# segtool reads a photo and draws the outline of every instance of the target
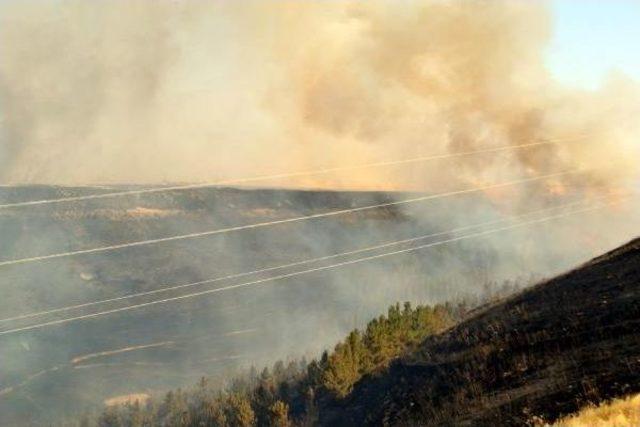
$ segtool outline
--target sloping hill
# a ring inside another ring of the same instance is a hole
[[[362,263],[333,274],[315,274],[173,302],[0,337],[0,425],[43,424],[84,411],[98,410],[104,401],[124,395],[159,392],[196,383],[201,376],[228,377],[250,364],[263,365],[294,354],[318,354],[352,329],[356,320],[373,318],[394,301],[441,303],[456,295],[475,294],[476,284],[564,267],[554,263],[554,253],[548,252],[520,269],[533,252],[530,247],[517,254],[511,249],[508,260],[521,259],[513,269],[501,255],[503,245],[461,242],[374,263]],[[392,206],[338,217],[324,218],[160,244],[2,267],[0,271],[0,319],[198,282],[335,254],[453,228],[459,225],[501,218],[501,211],[479,195],[399,209]],[[352,192],[270,189],[201,188],[193,190],[35,206],[28,209],[0,209],[0,261],[93,248],[317,214],[419,196],[413,193]],[[307,264],[139,297],[12,321],[0,321],[0,330],[117,308],[161,297],[170,297],[243,282],[306,268]],[[135,185],[107,189],[42,186],[0,187],[0,204],[132,190]],[[586,252],[572,255],[583,259],[594,249],[589,247]]]
[[[320,423],[324,425],[524,425],[537,415],[550,422],[562,415],[576,411],[585,404],[640,391],[640,238],[568,273],[537,286],[500,304],[485,309],[443,334],[426,339],[418,352],[393,364],[382,376],[368,377],[359,382],[349,397],[341,401],[324,402]]]

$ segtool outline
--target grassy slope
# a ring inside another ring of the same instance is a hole
[[[233,383],[229,395],[224,396],[201,387],[185,393],[178,391],[173,398],[148,406],[143,410],[125,406],[120,412],[106,411],[101,418],[101,425],[122,425],[118,418],[147,417],[153,425],[172,419],[171,425],[233,425],[239,410],[233,406],[233,398],[242,400],[251,419],[246,425],[280,425],[270,412],[280,403],[285,424],[358,425],[517,425],[551,422],[582,407],[639,391],[640,338],[636,332],[640,318],[640,239],[562,276],[541,284],[508,300],[480,310],[445,333],[434,335],[426,330],[420,335],[429,337],[419,345],[421,339],[405,342],[404,337],[412,326],[424,327],[433,322],[432,316],[414,316],[422,311],[390,309],[388,316],[371,322],[364,337],[355,331],[327,357],[306,367],[295,362],[292,369],[284,365]],[[614,402],[615,408],[587,409],[577,417],[563,419],[561,425],[579,425],[580,420],[614,419],[625,423],[636,400]],[[388,356],[393,357],[408,349],[415,349],[392,364],[388,370],[373,363],[381,354],[379,349],[399,347]],[[352,382],[333,390],[332,372],[347,381],[357,371],[374,372],[358,382],[350,393]],[[227,414],[224,422],[214,422],[211,416],[216,413]]]
[[[321,425],[355,425],[388,423],[398,425],[523,425],[536,414],[549,422],[574,411],[589,402],[597,402],[640,390],[640,299],[640,238],[575,270],[533,288],[505,302],[485,310],[444,334],[427,339],[416,353],[393,364],[384,375],[363,379],[346,400],[325,402],[321,411]]]
[[[590,405],[584,408],[578,413],[574,415],[566,417],[554,424],[553,427],[631,427],[640,425],[640,394],[620,399],[616,399],[610,402],[604,403],[598,406]]]

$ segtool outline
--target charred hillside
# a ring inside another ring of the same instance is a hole
[[[383,375],[364,377],[345,400],[325,402],[320,421],[321,425],[524,425],[536,415],[550,422],[564,414],[573,412],[587,402],[595,402],[640,390],[640,240],[635,240],[568,273],[538,285],[500,304],[486,308],[445,333],[427,338],[417,352],[396,362]]]

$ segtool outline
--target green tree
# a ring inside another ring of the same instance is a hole
[[[326,391],[340,398],[347,396],[363,376],[386,368],[392,360],[417,347],[428,336],[442,331],[453,324],[467,308],[461,305],[418,306],[414,308],[408,303],[391,305],[386,314],[370,321],[364,331],[354,330],[330,352],[325,351],[319,360],[284,363],[278,360],[271,369],[266,368],[260,373],[254,368],[244,376],[236,377],[225,389],[219,388],[216,395],[208,379],[203,378],[192,390],[184,392],[179,389],[168,393],[160,403],[152,400],[145,405],[127,405],[106,408],[97,420],[98,427],[186,426],[237,427],[268,426],[291,426],[294,418],[299,426],[315,425],[320,416],[320,403],[326,396]]]
[[[159,414],[163,424],[173,426],[180,427],[189,425],[190,421],[190,414],[185,394],[180,388],[174,392],[168,392],[160,409]]]
[[[248,399],[244,396],[239,394],[232,394],[229,398],[227,419],[230,425],[236,427],[250,427],[256,425],[256,419],[255,414]]]
[[[128,413],[127,415],[129,420],[128,425],[130,427],[142,427],[145,423],[145,415],[143,410],[140,406],[140,402],[136,400],[133,404],[127,404]]]
[[[114,406],[110,406],[105,408],[98,421],[98,427],[119,427],[123,425],[120,415],[118,407]]]
[[[356,381],[360,378],[363,371],[363,367],[367,366],[369,357],[366,347],[364,345],[361,334],[358,330],[354,330],[349,335],[346,341],[337,345],[333,354],[329,356],[328,366],[323,375],[323,385],[329,390],[333,392],[339,397],[345,397],[351,390]]]
[[[227,424],[227,418],[225,413],[224,402],[222,397],[215,398],[210,396],[204,399],[201,403],[200,415],[199,419],[202,425],[214,427],[225,427]]]
[[[269,407],[269,422],[271,427],[289,427],[292,425],[289,416],[289,407],[284,401],[278,400]]]

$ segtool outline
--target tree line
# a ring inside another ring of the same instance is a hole
[[[197,385],[188,390],[171,390],[161,399],[152,399],[144,403],[137,402],[106,407],[98,417],[85,416],[78,424],[82,427],[124,427],[167,426],[194,427],[198,426],[233,427],[287,427],[313,425],[318,416],[318,403],[324,399],[341,399],[348,395],[356,382],[364,376],[385,369],[392,360],[411,350],[429,335],[438,333],[453,325],[464,309],[462,305],[411,306],[407,301],[402,307],[399,303],[389,307],[387,313],[369,322],[363,330],[355,329],[331,351],[325,351],[320,358],[308,362],[304,359],[287,362],[279,361],[270,368],[265,368],[259,373],[254,367],[247,373],[232,380],[226,388],[221,389],[203,377]]]
[[[372,320],[362,330],[354,329],[330,351],[324,351],[320,357],[309,362],[304,359],[286,362],[278,361],[270,368],[266,367],[260,372],[254,368],[245,374],[232,379],[225,388],[203,377],[198,384],[187,390],[180,389],[169,391],[163,398],[106,407],[99,416],[85,416],[75,424],[81,427],[127,427],[168,426],[191,427],[202,426],[225,427],[290,427],[315,425],[323,403],[329,399],[344,399],[362,377],[380,372],[387,368],[391,361],[414,350],[427,336],[439,333],[452,326],[468,312],[469,308],[499,299],[523,287],[524,282],[516,281],[485,287],[480,297],[456,304],[420,305],[414,307],[409,303],[390,305],[386,314]]]

